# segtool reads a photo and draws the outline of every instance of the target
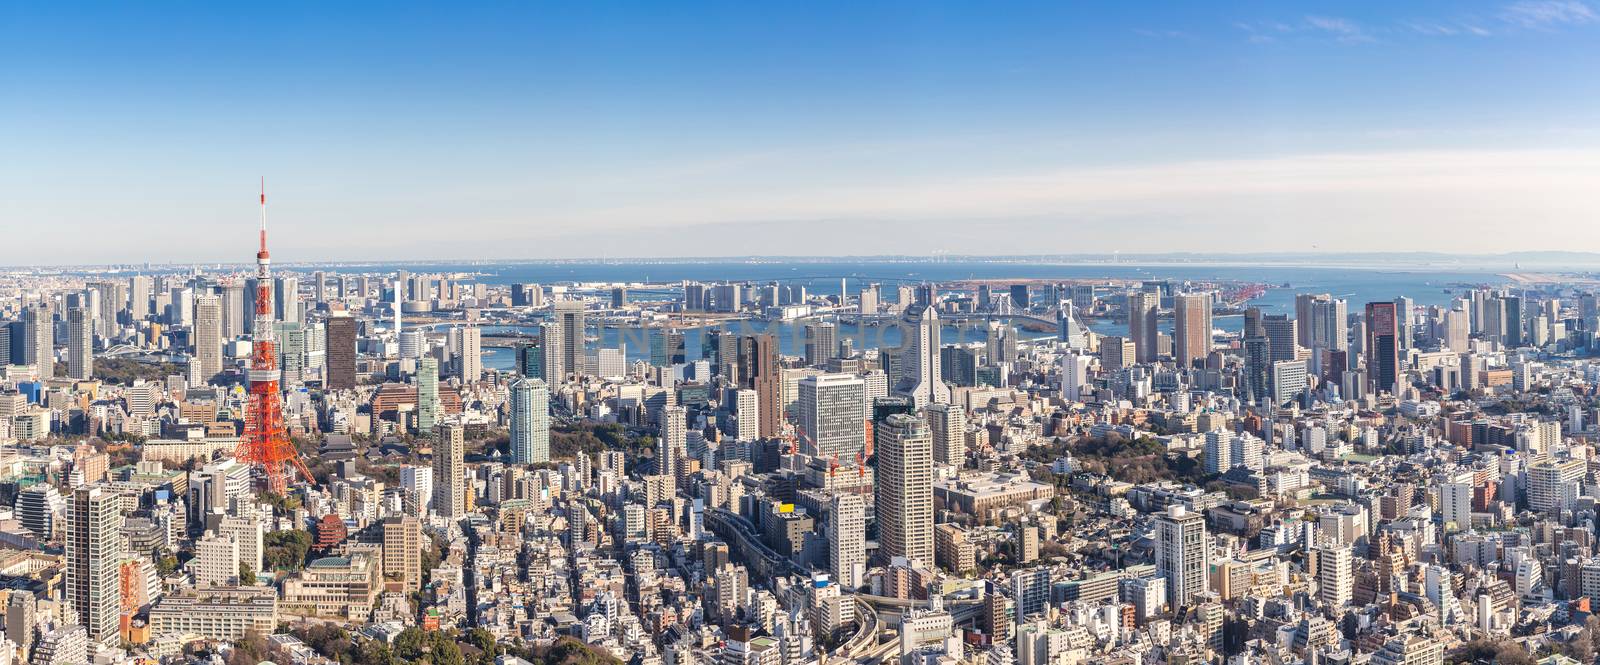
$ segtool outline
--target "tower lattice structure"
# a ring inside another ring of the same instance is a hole
[[[291,477],[296,469],[308,483],[314,478],[300,459],[298,452],[288,437],[284,421],[282,397],[279,387],[280,371],[278,367],[274,325],[273,284],[270,274],[270,259],[267,247],[266,205],[263,180],[261,195],[260,245],[257,257],[257,266],[253,336],[244,439],[238,448],[236,456],[256,469],[265,480],[268,491],[284,496]]]

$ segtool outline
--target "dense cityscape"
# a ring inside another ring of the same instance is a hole
[[[1051,279],[942,281],[810,275],[796,280],[506,282],[493,273],[272,269],[264,192],[255,267],[12,271],[0,278],[0,350],[7,352],[0,392],[1,663],[587,663],[791,665],[805,663],[1292,663],[1593,662],[1600,633],[1589,603],[1600,594],[1594,446],[1600,297],[1581,275],[1517,274],[1427,297],[1358,302],[1279,284],[1163,279]],[[484,364],[496,348],[511,362]]]

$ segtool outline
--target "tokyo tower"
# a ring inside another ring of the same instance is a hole
[[[264,185],[263,177],[260,199],[260,246],[257,256],[257,266],[252,354],[248,376],[249,386],[244,438],[236,452],[236,457],[249,464],[265,477],[268,490],[281,496],[285,494],[289,480],[296,469],[308,483],[313,478],[300,459],[297,451],[287,435],[283,417],[283,405],[279,388],[280,372],[277,365],[274,323],[273,282],[270,276]]]

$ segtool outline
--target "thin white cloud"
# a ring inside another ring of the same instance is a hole
[[[1342,18],[1313,15],[1309,15],[1303,19],[1309,28],[1327,34],[1339,41],[1350,43],[1375,41],[1374,36],[1366,29],[1360,25],[1350,20]]]
[[[1500,16],[1507,23],[1527,29],[1548,29],[1565,25],[1581,25],[1593,23],[1600,19],[1594,10],[1586,4],[1577,0],[1522,0],[1505,7]]]

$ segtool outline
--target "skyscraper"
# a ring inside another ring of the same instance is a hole
[[[659,440],[657,458],[657,474],[673,478],[676,488],[686,485],[687,471],[685,467],[687,449],[686,412],[683,407],[674,406],[663,409],[660,415]]]
[[[72,492],[67,511],[67,529],[65,541],[65,600],[87,630],[91,641],[109,643],[117,639],[120,608],[119,564],[123,556],[121,500],[119,496],[100,488],[81,486]]]
[[[932,454],[934,462],[961,467],[966,461],[966,411],[962,406],[955,404],[931,404],[926,407],[926,415],[932,440]]]
[[[420,588],[422,575],[421,565],[423,546],[422,522],[411,516],[389,516],[382,521],[382,539],[383,569],[385,576],[400,580],[407,591],[414,591]]]
[[[1367,370],[1375,391],[1383,391],[1398,396],[1400,371],[1396,309],[1394,302],[1371,302],[1366,305],[1366,338]]]
[[[458,423],[447,423],[439,426],[439,435],[433,445],[433,508],[438,515],[448,518],[460,518],[465,514],[464,473],[464,428]]]
[[[220,288],[220,299],[222,315],[222,326],[221,335],[224,340],[234,339],[246,332],[247,328],[246,304],[247,300],[243,285],[235,282],[227,282]],[[133,308],[138,309],[137,300]]]
[[[668,367],[686,362],[685,336],[681,332],[664,329],[656,329],[651,331],[650,341],[650,361],[652,366],[659,367]]]
[[[1183,506],[1175,504],[1156,519],[1156,559],[1158,575],[1166,579],[1169,604],[1174,609],[1185,606],[1197,595],[1206,591],[1208,570],[1208,543],[1204,518],[1201,514],[1187,511]]]
[[[544,381],[534,378],[522,377],[510,385],[510,454],[512,463],[529,464],[548,462],[550,458],[549,441],[550,436],[549,391]]]
[[[23,354],[22,360],[24,364],[36,365],[40,379],[49,379],[55,376],[54,337],[54,326],[52,313],[48,303],[37,303],[26,308],[23,313],[23,326],[24,334],[22,346]]]
[[[1137,361],[1141,363],[1152,363],[1159,357],[1157,317],[1159,313],[1159,298],[1158,294],[1142,291],[1132,291],[1127,294],[1126,313],[1128,317],[1129,337],[1134,343]]]
[[[418,397],[417,404],[417,430],[420,436],[431,437],[435,432],[435,428],[439,420],[440,403],[438,389],[439,385],[437,360],[432,354],[419,358],[416,376]]]
[[[808,366],[816,367],[822,366],[827,360],[838,356],[837,328],[833,323],[823,322],[821,323],[809,324],[805,326],[806,337],[805,346],[805,361]]]
[[[798,427],[805,453],[829,459],[837,457],[844,462],[854,462],[855,455],[864,449],[866,413],[865,382],[859,377],[849,374],[824,374],[804,377],[799,381],[797,407],[799,418]]]
[[[68,346],[67,373],[70,378],[84,381],[93,377],[93,323],[89,311],[82,307],[77,307],[69,310],[67,314],[68,332]]]
[[[741,389],[733,391],[733,406],[732,410],[736,426],[735,439],[743,441],[753,441],[759,438],[760,424],[760,406],[758,393],[750,389]]]
[[[949,403],[951,394],[949,388],[943,381],[940,365],[940,340],[941,324],[937,309],[931,305],[919,304],[907,308],[902,321],[902,368],[897,393],[910,397],[918,409],[932,403]]]
[[[562,300],[554,303],[554,316],[560,330],[560,345],[561,366],[566,374],[580,374],[585,366],[585,303],[580,300]],[[557,348],[551,345],[550,349]]]
[[[1197,360],[1204,361],[1211,351],[1213,343],[1212,326],[1212,306],[1210,293],[1189,293],[1177,295],[1174,299],[1174,355],[1180,369],[1192,367]]]
[[[933,470],[932,436],[927,426],[915,416],[897,413],[888,416],[876,431],[875,452],[877,463],[875,491],[875,510],[879,527],[879,556],[884,563],[896,557],[904,557],[929,562],[933,562],[933,505],[932,492]]]
[[[195,323],[193,339],[193,361],[198,369],[196,373],[202,380],[209,381],[222,371],[223,321],[224,316],[221,298],[211,294],[200,294],[195,297]]]
[[[481,329],[473,325],[468,325],[452,329],[451,335],[454,346],[451,351],[454,357],[456,373],[464,383],[471,383],[482,379]]]
[[[738,338],[738,362],[739,385],[756,390],[759,403],[760,419],[760,436],[771,437],[778,435],[784,421],[781,402],[782,376],[778,361],[777,338],[770,334],[759,334]]]
[[[357,322],[355,317],[337,314],[329,317],[325,323],[325,343],[326,365],[325,384],[328,389],[354,389],[356,385],[356,370]]]
[[[147,275],[136,275],[129,278],[128,290],[129,300],[129,311],[130,321],[135,322],[144,320],[150,313],[153,284],[152,278]]]
[[[865,546],[865,500],[860,494],[842,493],[833,496],[829,505],[827,534],[829,546],[829,559],[830,571],[836,583],[847,589],[854,589],[863,585],[866,569]]]

